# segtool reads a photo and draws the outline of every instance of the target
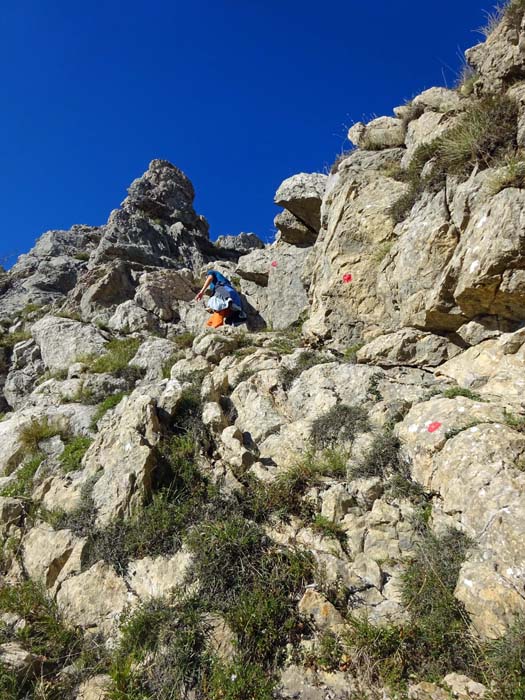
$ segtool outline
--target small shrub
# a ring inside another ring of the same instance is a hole
[[[77,436],[67,442],[59,458],[64,473],[75,471],[81,468],[81,461],[85,453],[91,444],[92,443],[92,439],[82,436]]]
[[[468,398],[474,401],[483,402],[485,401],[480,395],[466,388],[458,386],[454,386],[446,389],[442,392],[442,396],[446,398],[454,398],[460,396]]]
[[[0,336],[0,348],[5,348],[11,350],[18,343],[31,338],[31,333],[24,331],[19,331],[12,333],[5,333]]]
[[[525,433],[525,416],[512,413],[506,410],[505,409],[504,415],[505,423],[510,427],[519,432]]]
[[[33,480],[36,472],[44,459],[44,453],[38,452],[34,454],[19,467],[15,475],[15,480],[4,488],[1,493],[2,496],[7,497],[30,499],[33,489]]]
[[[369,449],[362,459],[352,468],[351,473],[352,478],[366,478],[376,476],[385,477],[387,473],[403,473],[405,470],[401,461],[399,453],[400,442],[389,430],[376,435]]]
[[[476,84],[479,78],[478,74],[466,61],[462,67],[456,82],[456,88],[460,94],[466,97],[470,97],[474,92]]]
[[[141,343],[140,338],[127,338],[122,340],[118,339],[113,339],[107,343],[104,354],[98,357],[88,357],[82,359],[92,372],[97,373],[107,373],[133,381],[142,377],[142,372],[139,368],[129,366],[129,363],[136,353]]]
[[[98,402],[95,392],[93,390],[86,386],[83,381],[75,393],[69,396],[61,396],[61,403],[80,403],[84,405],[96,405]]]
[[[121,392],[107,397],[103,402],[99,404],[95,413],[91,421],[90,426],[92,430],[97,430],[97,424],[108,411],[116,407],[124,397],[129,394],[126,392]]]
[[[61,510],[45,511],[41,508],[39,513],[42,518],[52,526],[55,530],[66,529],[70,530],[79,537],[86,537],[92,534],[95,520],[95,509],[92,497],[92,491],[97,479],[93,478],[85,483],[82,487],[78,506],[70,512],[66,512]]]
[[[522,618],[518,617],[507,633],[501,638],[487,644],[485,650],[485,671],[493,686],[489,694],[490,700],[523,700],[525,696],[525,629]]]
[[[374,263],[378,265],[382,262],[385,257],[389,254],[394,244],[393,240],[389,241],[386,241],[378,245],[376,249],[373,252],[371,258]]]
[[[438,158],[440,165],[446,172],[462,176],[466,176],[476,164],[483,168],[488,167],[506,152],[517,147],[517,105],[509,98],[501,95],[484,97],[470,104],[469,108],[464,112],[459,123],[443,134],[439,139]]]
[[[182,349],[187,349],[191,347],[196,336],[195,333],[189,332],[185,332],[178,334],[172,338],[172,342],[176,345],[177,348]]]
[[[60,663],[65,666],[67,659],[71,660],[79,650],[81,637],[80,633],[66,627],[63,622],[54,602],[49,598],[41,586],[32,581],[27,581],[16,585],[7,586],[0,589],[0,611],[4,613],[14,613],[26,620],[26,626],[22,632],[23,643],[25,648],[34,654],[45,656],[49,663]]]
[[[358,433],[368,431],[370,428],[367,411],[360,406],[352,406],[337,404],[331,408],[328,412],[313,421],[311,439],[316,448],[324,448],[333,446],[337,444],[353,441]]]
[[[192,597],[179,601],[168,602],[155,599],[144,604],[123,622],[120,643],[113,657],[110,672],[113,682],[113,688],[110,697],[143,699],[152,697],[173,700],[187,696],[188,691],[199,683],[206,658],[204,654],[207,629],[204,614],[205,610],[199,597]],[[149,652],[148,663],[143,663]]]
[[[248,513],[257,521],[264,520],[271,512],[280,517],[285,517],[291,514],[298,515],[310,519],[314,516],[312,504],[302,499],[309,487],[322,484],[325,478],[346,479],[348,453],[338,449],[328,449],[320,453],[310,452],[279,475],[275,481],[269,485],[253,480],[247,493],[245,505]]]
[[[355,152],[356,148],[352,148],[347,150],[342,151],[336,158],[336,159],[332,165],[329,170],[330,174],[336,174],[339,169],[340,164],[347,158]]]
[[[68,435],[57,424],[52,422],[47,417],[40,420],[34,420],[28,425],[23,428],[20,433],[20,441],[28,452],[37,452],[40,442],[47,440],[58,435],[65,437]]]
[[[489,191],[493,196],[497,194],[502,190],[509,187],[525,189],[525,161],[522,157],[512,156],[507,158],[501,167],[490,179],[488,185]]]
[[[87,262],[90,258],[90,254],[86,252],[79,252],[74,255],[74,258],[80,261]]]
[[[264,549],[262,530],[256,525],[238,515],[233,515],[224,519],[201,523],[197,525],[188,533],[187,542],[195,556],[194,569],[194,576],[199,580],[209,596],[215,600],[217,605],[223,605],[235,597],[246,584],[246,578],[255,573],[253,567],[257,566]]]
[[[317,514],[314,518],[310,526],[313,531],[318,533],[325,537],[336,539],[344,546],[346,546],[347,538],[345,531],[341,527],[341,526],[329,519],[319,514]]]
[[[319,638],[312,654],[307,660],[307,665],[312,665],[324,671],[336,671],[340,669],[342,661],[345,655],[345,651],[344,646],[338,637],[331,632],[324,632]]]
[[[277,679],[263,671],[258,665],[246,663],[241,659],[228,664],[217,662],[213,665],[210,676],[206,681],[206,700],[274,700],[274,689]]]
[[[525,4],[524,0],[510,0],[505,7],[503,11],[506,21],[514,28],[519,31],[525,12]]]
[[[171,375],[171,370],[174,364],[180,360],[183,356],[182,351],[178,351],[173,353],[163,365],[162,368],[162,379],[170,379]]]
[[[344,361],[353,364],[357,363],[357,352],[363,347],[364,343],[360,342],[346,348],[343,353],[343,357]]]

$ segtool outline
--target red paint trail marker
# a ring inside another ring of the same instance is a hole
[[[349,273],[347,273],[343,275],[343,283],[348,283],[352,282],[352,275]]]
[[[271,266],[275,268],[276,268],[278,264],[277,261],[276,262],[275,260],[271,262]]]
[[[427,429],[429,433],[433,433],[439,429],[442,425],[442,423],[437,421],[435,421],[430,424]]]

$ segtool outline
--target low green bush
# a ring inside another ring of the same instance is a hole
[[[125,379],[129,381],[134,381],[143,377],[143,371],[139,368],[130,366],[129,363],[136,353],[142,342],[140,338],[128,338],[124,339],[112,339],[106,344],[103,355],[80,358],[88,367],[91,372],[98,373],[108,373]]]
[[[45,455],[40,452],[36,452],[19,467],[15,475],[15,480],[2,489],[1,495],[5,497],[9,497],[26,499],[30,499],[33,489],[33,482],[35,474],[44,459]]]
[[[63,473],[75,471],[81,468],[81,461],[85,453],[91,444],[93,439],[83,436],[77,436],[66,442],[64,449],[59,458]]]
[[[316,448],[327,448],[339,444],[353,441],[356,436],[359,432],[364,432],[370,429],[367,411],[361,406],[350,406],[342,404],[335,405],[326,413],[314,420],[312,425],[311,440]]]
[[[400,444],[396,436],[390,430],[386,430],[381,433],[376,434],[369,449],[360,461],[351,468],[351,478],[365,478],[377,476],[385,478],[388,474],[405,473],[406,469],[400,458],[399,448]]]
[[[466,388],[458,386],[454,386],[447,389],[442,392],[443,397],[448,398],[454,398],[458,396],[462,396],[478,402],[483,402],[484,400],[480,395]]]
[[[266,519],[272,513],[279,517],[283,518],[293,514],[310,520],[314,514],[313,505],[302,498],[308,488],[322,484],[326,478],[346,479],[348,454],[342,450],[333,448],[318,452],[309,452],[302,459],[298,459],[292,466],[280,473],[275,481],[268,485],[262,483],[254,479],[249,482],[249,488],[245,498],[245,507],[250,516],[259,521]]]

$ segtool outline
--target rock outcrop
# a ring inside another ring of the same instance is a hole
[[[357,148],[340,159],[329,175],[301,173],[286,179],[277,190],[276,242],[266,245],[252,233],[210,241],[207,222],[193,210],[194,188],[179,168],[155,159],[105,225],[45,233],[9,272],[0,271],[0,439],[0,682],[24,683],[24,692],[52,690],[82,700],[140,691],[143,697],[222,698],[395,699],[431,700],[518,697],[523,669],[508,665],[523,651],[522,621],[525,616],[525,294],[523,142],[525,131],[524,5],[513,0],[485,42],[466,53],[477,75],[460,89],[430,88],[387,116],[353,126],[348,135]],[[238,287],[246,303],[248,326],[205,330],[207,312],[194,298],[209,268],[219,269]],[[485,119],[459,164],[446,156],[473,114],[492,115],[501,114],[501,124]]]

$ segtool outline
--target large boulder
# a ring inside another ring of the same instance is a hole
[[[366,124],[359,122],[352,126],[348,132],[348,139],[355,145],[364,150],[376,150],[402,146],[404,145],[406,128],[404,122],[400,119],[384,116],[375,119]]]
[[[327,176],[320,173],[299,173],[283,181],[276,192],[274,200],[276,204],[288,210],[309,228],[316,232],[320,230],[320,208],[326,184]]]
[[[103,353],[107,340],[98,329],[93,326],[69,319],[55,316],[46,316],[33,325],[31,332],[38,346],[45,365],[49,370],[65,370],[83,356],[96,355]]]
[[[280,233],[280,240],[290,244],[302,246],[313,245],[317,237],[317,233],[307,226],[289,211],[284,210],[274,218],[274,225]]]
[[[116,518],[129,516],[151,493],[152,474],[157,462],[156,444],[160,438],[160,424],[154,400],[138,390],[132,395],[122,400],[86,453],[83,460],[86,476],[99,476],[92,493],[93,502],[97,512],[97,524],[104,525]]]
[[[404,328],[396,332],[380,336],[376,338],[357,351],[357,362],[376,364],[388,366],[407,365],[411,366],[430,367],[437,366],[459,353],[461,348],[450,342],[447,338],[410,328]]]
[[[222,250],[240,255],[244,255],[256,249],[260,249],[264,248],[264,242],[254,233],[246,233],[242,232],[237,235],[228,235],[220,236],[215,240],[215,245]]]
[[[387,169],[398,166],[404,149],[391,149],[378,152],[356,151],[341,163],[337,173],[330,175],[322,207],[323,227],[310,255],[304,275],[308,279],[311,313],[303,328],[312,339],[327,341],[342,349],[360,342],[367,327],[381,326],[387,315],[384,299],[376,291],[376,281],[382,260],[387,254],[394,236],[395,222],[390,212],[393,205],[407,193],[408,186],[388,176]]]

